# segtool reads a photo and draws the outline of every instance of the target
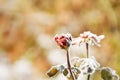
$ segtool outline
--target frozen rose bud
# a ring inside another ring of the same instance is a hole
[[[79,35],[81,36],[77,39],[79,40],[76,40],[77,44],[79,41],[79,44],[86,43],[90,44],[91,45],[95,45],[100,46],[99,42],[100,44],[100,42],[104,37],[104,35],[97,36],[97,35],[90,32],[90,31],[86,31],[88,32],[85,32]],[[75,43],[75,42],[74,41],[74,43]]]
[[[72,39],[72,38],[71,34],[67,33],[68,34],[63,34],[59,36],[57,34],[54,38],[55,42],[56,40],[57,45],[61,47],[62,49],[66,49],[70,46]]]

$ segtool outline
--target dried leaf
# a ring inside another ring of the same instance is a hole
[[[47,74],[49,77],[53,77],[57,75],[59,74],[57,73],[63,73],[63,72],[65,69],[64,65],[58,65],[51,67],[51,68],[47,73]]]
[[[69,69],[64,69],[63,74],[65,76],[67,76],[69,71],[67,70]]]
[[[57,68],[57,66],[56,68],[55,66],[51,68],[47,73],[48,76],[51,77],[55,76],[59,71]]]

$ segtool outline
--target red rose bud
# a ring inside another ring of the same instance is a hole
[[[56,35],[54,38],[55,42],[56,40],[57,45],[58,45],[63,49],[67,49],[69,47],[72,40],[72,39],[71,35],[67,33],[68,34],[64,34],[60,36]]]

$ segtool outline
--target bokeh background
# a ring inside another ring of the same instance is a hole
[[[104,34],[105,35],[105,39],[101,41],[101,47],[91,47],[91,55],[95,56],[97,60],[101,63],[101,66],[108,66],[116,70],[119,75],[120,75],[120,42],[119,44],[120,38],[120,0],[0,0],[0,80],[50,80],[45,74],[48,69],[52,66],[58,64],[64,63],[66,60],[65,55],[65,51],[60,49],[56,45],[54,41],[53,40],[53,36],[54,38],[55,34],[67,33],[67,32],[71,33],[73,37],[77,37],[81,33],[85,31],[90,31],[97,34],[98,35]],[[71,50],[71,57],[77,56],[80,57],[86,57],[85,52],[84,46],[82,47],[72,47]]]

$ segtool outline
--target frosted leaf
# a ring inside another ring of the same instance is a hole
[[[74,57],[71,61],[72,65],[75,67],[80,67],[81,62],[85,59],[84,58]]]
[[[93,74],[98,67],[100,67],[100,64],[96,61],[94,57],[89,57],[91,58],[84,58],[83,62],[81,63],[79,68],[80,68],[81,73],[83,73],[85,75]]]
[[[101,70],[101,77],[105,80],[119,80],[119,76],[117,75],[116,71],[111,69],[112,68],[107,67],[103,67]]]
[[[46,74],[50,77],[55,77],[60,73],[62,73],[65,69],[66,68],[62,65],[55,65],[57,66],[52,66],[48,71]]]
[[[48,76],[50,77],[54,77],[56,75],[58,75],[56,74],[60,71],[56,68],[58,67],[55,67],[55,66],[51,68],[47,73]]]

